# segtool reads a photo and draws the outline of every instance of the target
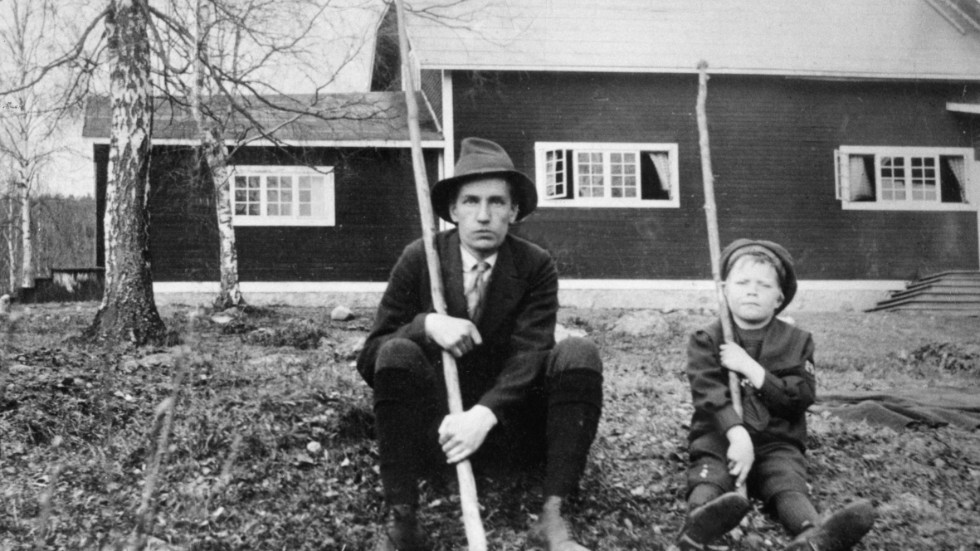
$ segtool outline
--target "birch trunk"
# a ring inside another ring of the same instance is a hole
[[[215,206],[220,243],[220,286],[219,293],[214,302],[215,308],[222,309],[245,304],[239,284],[235,231],[233,226],[230,187],[230,173],[228,167],[228,151],[217,132],[211,131],[205,133],[209,138],[203,144],[214,187]]]
[[[149,9],[145,0],[114,0],[106,21],[111,77],[112,122],[105,218],[105,289],[101,305],[87,333],[90,337],[116,342],[129,342],[139,345],[161,341],[166,330],[154,303],[148,248],[148,217],[146,206],[148,182],[152,112],[149,81],[150,75],[149,41],[147,29]]]
[[[204,62],[209,56],[208,28],[210,16],[207,3],[198,0],[196,12],[195,43],[199,46],[195,62],[195,78],[191,101],[193,114],[201,137],[201,148],[206,161],[214,192],[217,226],[219,235],[220,251],[219,263],[220,271],[220,282],[219,293],[213,303],[214,308],[220,310],[245,304],[240,288],[239,282],[235,233],[233,225],[230,188],[230,172],[228,166],[229,152],[224,142],[223,133],[212,118],[206,116],[203,107],[206,78]]]
[[[16,295],[18,278],[17,276],[16,257],[17,240],[15,238],[15,224],[16,216],[14,186],[11,182],[7,199],[8,216],[6,240],[8,257],[8,269],[9,295]]]
[[[31,172],[30,167],[24,167],[20,187],[20,201],[21,207],[20,211],[21,233],[21,257],[20,288],[34,288],[33,258],[33,234],[31,230],[32,222],[30,199],[30,189],[29,180]]]

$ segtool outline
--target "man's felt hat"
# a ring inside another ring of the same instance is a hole
[[[777,314],[787,307],[797,292],[797,280],[792,257],[788,251],[780,245],[771,241],[746,239],[742,238],[732,242],[722,251],[720,262],[722,279],[727,278],[730,269],[738,258],[750,253],[761,253],[772,260],[777,272],[784,300],[776,310]]]
[[[501,177],[511,182],[512,200],[518,205],[518,215],[517,220],[521,220],[535,210],[538,198],[534,183],[528,176],[516,170],[510,157],[500,145],[489,140],[471,137],[462,140],[459,157],[454,170],[454,176],[436,182],[431,190],[431,202],[436,213],[445,220],[451,222],[450,205],[456,198],[460,186],[465,183],[484,178]]]

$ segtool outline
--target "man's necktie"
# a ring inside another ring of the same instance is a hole
[[[465,291],[467,303],[467,309],[470,319],[474,321],[478,319],[483,307],[483,298],[486,286],[486,274],[490,267],[489,263],[483,262],[479,262],[473,267],[472,271],[474,274],[470,285]]]

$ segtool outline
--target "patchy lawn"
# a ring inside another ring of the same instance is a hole
[[[186,308],[172,307],[162,312],[169,326],[184,337],[183,348],[106,351],[71,340],[93,319],[94,303],[16,307],[17,320],[5,322],[0,393],[0,549],[121,549],[137,527],[143,524],[155,549],[367,549],[382,511],[368,390],[352,367],[354,347],[367,332],[373,311],[360,310],[350,322],[331,321],[326,309],[264,308],[217,323]],[[601,348],[606,367],[604,416],[582,488],[570,509],[583,542],[596,549],[666,549],[682,523],[686,432],[692,406],[683,370],[687,335],[711,317],[701,312],[662,312],[657,333],[640,337],[613,332],[614,325],[628,310],[563,310],[558,318],[565,327],[586,332]],[[816,409],[809,415],[811,480],[818,509],[832,508],[858,496],[873,499],[882,517],[862,549],[977,549],[980,545],[980,434],[952,428],[895,430],[844,422]],[[980,319],[914,315],[794,313],[797,324],[815,333],[820,392],[942,386],[980,390]],[[539,480],[534,476],[487,479],[481,476],[478,483],[490,549],[522,549],[524,531],[539,505]],[[423,519],[442,550],[466,547],[451,475],[442,480],[423,485]],[[756,510],[733,542],[733,549],[778,549],[787,539],[778,524]],[[176,395],[172,424],[162,403]]]

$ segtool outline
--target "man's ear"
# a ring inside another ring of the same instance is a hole
[[[777,307],[781,306],[783,303],[785,299],[785,298],[782,292],[781,291],[777,301]]]
[[[449,209],[450,219],[451,217],[452,222],[458,224],[458,217],[456,205],[454,200],[454,202],[450,204]]]
[[[509,223],[512,224],[516,222],[519,212],[519,206],[515,205],[512,205],[509,218]]]

